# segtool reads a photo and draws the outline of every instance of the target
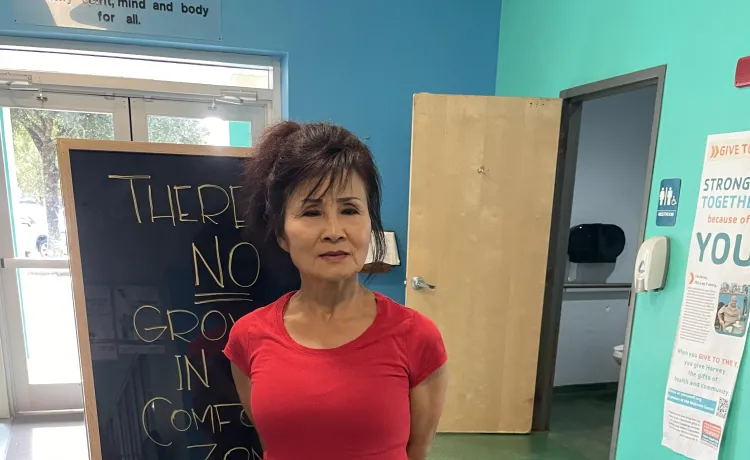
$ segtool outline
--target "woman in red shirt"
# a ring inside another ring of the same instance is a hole
[[[447,379],[445,367],[447,356],[438,328],[424,316],[362,286],[358,279],[373,239],[375,260],[381,260],[385,249],[380,212],[380,179],[369,148],[348,130],[331,124],[283,122],[268,129],[246,163],[244,191],[249,194],[245,225],[269,228],[269,234],[291,257],[301,276],[301,289],[241,318],[233,327],[224,352],[231,362],[234,381],[244,408],[251,417],[263,443],[267,460],[425,460],[443,409]]]

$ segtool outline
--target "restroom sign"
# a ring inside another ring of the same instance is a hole
[[[661,183],[658,195],[658,202],[656,224],[658,226],[674,226],[676,223],[680,197],[681,179],[663,179]]]

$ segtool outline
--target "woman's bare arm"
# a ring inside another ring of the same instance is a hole
[[[233,363],[231,363],[231,369],[234,382],[242,405],[251,423],[254,423],[252,416],[250,403],[251,387],[251,382],[248,376],[247,376]]]
[[[444,365],[410,391],[411,426],[409,439],[407,447],[407,455],[409,460],[425,460],[429,451],[437,429],[438,423],[442,414],[445,400],[445,394],[447,386],[447,375],[446,366]]]

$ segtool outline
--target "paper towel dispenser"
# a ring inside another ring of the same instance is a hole
[[[626,240],[624,231],[618,226],[610,224],[595,223],[597,224],[583,224],[577,225],[571,228],[569,233],[568,248],[568,254],[570,262],[579,264],[594,263],[615,263],[618,257],[623,251],[625,246]]]
[[[634,284],[636,293],[641,293],[661,290],[665,286],[670,253],[670,243],[668,238],[664,236],[656,236],[650,238],[643,242],[637,254],[634,275]]]

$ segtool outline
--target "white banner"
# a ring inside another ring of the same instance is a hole
[[[696,215],[690,244],[684,293],[667,386],[663,424],[663,445],[689,458],[699,460],[714,460],[718,458],[726,420],[746,342],[750,283],[750,132],[708,136]]]
[[[221,40],[222,8],[222,0],[172,0],[168,1],[138,0],[11,0],[15,23],[42,26],[97,30],[142,35],[150,35],[214,41]]]

